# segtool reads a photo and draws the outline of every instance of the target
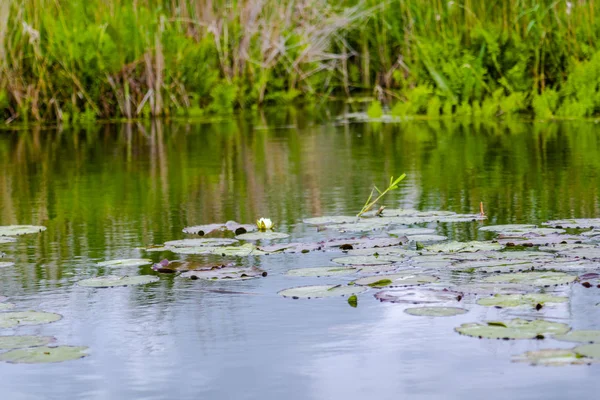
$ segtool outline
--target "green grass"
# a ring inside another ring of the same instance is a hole
[[[103,118],[193,117],[229,114],[236,110],[300,102],[320,105],[329,98],[374,95],[395,115],[411,115],[509,118],[525,114],[541,119],[560,117],[588,117],[600,114],[600,16],[593,0],[564,1],[536,0],[361,0],[211,0],[142,0],[135,2],[120,0],[5,0],[0,5],[0,120],[11,121],[61,120],[66,123],[77,123]]]

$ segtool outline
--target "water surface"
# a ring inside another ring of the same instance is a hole
[[[391,175],[408,174],[400,189],[386,197],[386,206],[475,213],[482,201],[491,223],[539,223],[552,218],[600,216],[600,128],[592,123],[506,123],[493,125],[444,122],[420,122],[392,125],[317,123],[293,116],[272,123],[242,119],[212,124],[99,125],[85,129],[39,129],[0,132],[0,224],[43,224],[48,230],[0,247],[17,266],[0,270],[0,292],[21,308],[63,313],[64,318],[55,324],[2,330],[0,334],[31,334],[56,335],[59,344],[90,346],[90,357],[54,365],[0,365],[2,399],[199,399],[365,399],[436,399],[440,398],[537,399],[588,397],[598,389],[599,366],[546,368],[510,363],[510,356],[534,349],[573,346],[555,341],[509,341],[479,340],[454,334],[453,328],[461,323],[502,317],[501,311],[479,307],[459,317],[431,319],[408,316],[396,305],[376,302],[370,291],[359,297],[359,307],[351,309],[343,298],[299,301],[278,297],[278,290],[298,285],[337,281],[328,278],[300,279],[283,275],[290,268],[328,265],[335,254],[279,255],[232,260],[261,267],[269,272],[268,278],[239,282],[200,282],[162,275],[159,283],[141,287],[93,290],[73,285],[80,279],[112,272],[153,274],[149,266],[118,271],[95,267],[96,262],[117,258],[148,256],[139,247],[187,237],[181,230],[185,226],[232,220],[249,224],[262,215],[275,220],[278,229],[296,236],[320,238],[318,232],[300,223],[303,217],[357,213],[374,183],[383,187]],[[600,310],[589,291],[575,285],[570,303],[557,315],[578,329],[600,329]],[[438,232],[459,240],[479,239],[479,222],[437,226]],[[249,293],[233,295],[205,291],[206,286]]]

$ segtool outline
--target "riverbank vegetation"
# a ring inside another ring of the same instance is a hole
[[[137,0],[7,0],[0,3],[0,118],[6,122],[20,121],[61,120],[65,123],[99,119],[128,119],[158,117],[200,117],[209,114],[228,114],[237,110],[294,103],[316,108],[331,99],[370,99],[370,103],[351,101],[351,107],[379,115],[385,111],[395,116],[509,117],[522,114],[540,119],[559,117],[591,117],[600,114],[600,11],[593,0],[552,1],[548,0],[485,1],[481,0],[343,0]]]

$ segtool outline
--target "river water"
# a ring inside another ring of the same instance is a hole
[[[250,224],[259,217],[271,217],[279,231],[292,233],[292,237],[318,238],[319,232],[301,223],[303,218],[325,215],[356,215],[373,185],[384,186],[391,175],[408,174],[398,190],[385,197],[385,206],[476,213],[482,201],[490,223],[540,223],[551,218],[600,217],[600,127],[592,122],[479,124],[451,122],[415,122],[383,125],[309,121],[299,113],[274,119],[236,119],[208,124],[166,123],[92,126],[84,129],[38,129],[0,132],[0,224],[39,224],[49,228],[43,233],[20,237],[16,243],[0,244],[0,252],[16,266],[0,269],[0,292],[21,310],[42,310],[63,314],[62,320],[51,324],[0,330],[0,334],[55,335],[58,344],[89,346],[89,357],[57,364],[27,365],[0,363],[0,398],[9,400],[50,399],[437,399],[556,399],[589,397],[600,388],[599,366],[535,367],[510,362],[511,356],[529,350],[571,346],[557,341],[504,341],[469,338],[452,331],[461,323],[494,318],[500,311],[476,306],[467,314],[449,318],[416,317],[405,314],[399,305],[378,302],[371,291],[359,296],[358,308],[351,308],[344,298],[296,300],[281,297],[276,292],[289,287],[333,281],[326,278],[296,278],[284,275],[291,268],[331,265],[334,253],[282,254],[231,260],[261,267],[270,274],[264,279],[230,282],[202,282],[161,274],[159,282],[145,286],[89,290],[76,284],[80,279],[111,273],[155,274],[149,266],[116,270],[97,267],[96,262],[119,258],[160,257],[139,248],[185,237],[182,227],[231,220]],[[570,304],[556,314],[576,329],[600,329],[600,308],[589,290],[573,286]],[[437,232],[459,241],[483,238],[477,230],[481,222],[436,225]],[[214,292],[214,288],[240,292],[236,294]]]

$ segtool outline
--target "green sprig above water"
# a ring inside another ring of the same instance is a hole
[[[406,174],[402,174],[402,175],[394,180],[393,176],[390,177],[390,181],[389,185],[386,189],[382,191],[375,186],[374,185],[369,196],[367,200],[361,210],[357,215],[357,217],[361,217],[365,213],[369,211],[373,206],[391,190],[397,189],[399,184],[406,176]],[[376,192],[380,194],[375,200],[372,200]]]

